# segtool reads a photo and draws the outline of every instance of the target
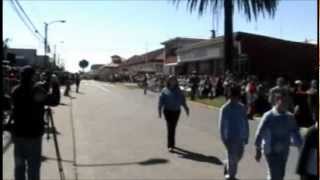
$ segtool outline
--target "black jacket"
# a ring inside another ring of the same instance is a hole
[[[32,138],[39,137],[44,134],[44,109],[45,105],[53,106],[57,106],[60,102],[60,90],[59,85],[52,86],[52,93],[49,94],[45,89],[44,84],[36,83],[32,88],[28,88],[23,86],[24,85],[19,85],[14,88],[12,92],[13,106],[13,119],[14,123],[13,128],[13,135],[17,137]],[[36,102],[34,98],[35,92],[39,91],[43,91],[48,94],[43,102]]]
[[[316,151],[318,144],[319,140],[318,133],[318,128],[314,126],[310,128],[309,128],[307,133],[305,137],[305,141],[301,151],[300,156],[298,161],[297,170],[297,174],[304,175],[308,175],[307,170],[308,158],[310,154],[312,149],[315,149]],[[317,164],[314,165],[317,166]]]

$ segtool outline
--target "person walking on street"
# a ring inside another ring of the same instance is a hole
[[[167,125],[167,129],[168,135],[167,133],[168,142],[167,147],[169,152],[173,152],[175,147],[175,139],[176,129],[178,122],[181,110],[181,106],[183,106],[185,110],[187,115],[189,116],[189,109],[187,105],[185,97],[183,93],[180,89],[177,79],[175,76],[170,76],[167,81],[167,87],[164,88],[161,93],[159,97],[159,101],[158,108],[159,118],[161,118],[163,112]]]
[[[319,139],[318,132],[319,132],[318,123],[315,124],[315,125],[308,129],[308,130],[305,136],[305,140],[301,151],[300,154],[297,167],[297,172],[300,176],[301,180],[319,180],[317,164],[318,159],[317,155],[317,151]]]
[[[44,133],[44,105],[57,106],[60,102],[60,90],[58,80],[56,76],[53,75],[49,83],[53,92],[50,93],[45,90],[42,83],[36,82],[34,80],[35,71],[31,66],[27,66],[22,69],[21,76],[21,83],[15,87],[12,92],[13,106],[13,112],[12,116],[13,120],[13,125],[12,136],[14,147],[14,174],[15,180],[25,180],[26,178],[30,180],[39,180],[40,178],[41,155],[42,145],[42,137]]]
[[[76,91],[78,93],[79,93],[79,89],[81,78],[79,74],[77,72],[75,75]]]
[[[255,144],[256,150],[256,154],[255,158],[257,162],[259,162],[263,153],[267,163],[268,169],[268,179],[275,180],[283,180],[285,176],[286,165],[289,153],[289,149],[291,144],[300,147],[302,143],[302,139],[299,133],[299,130],[296,124],[294,117],[288,110],[288,105],[286,102],[286,95],[284,91],[279,91],[273,94],[274,102],[273,108],[265,113],[260,121],[260,123],[256,132]]]
[[[223,105],[220,111],[219,126],[221,139],[226,148],[227,152],[227,162],[224,169],[225,171],[225,179],[236,179],[237,170],[238,164],[241,159],[243,155],[245,145],[248,143],[249,133],[249,126],[247,117],[246,108],[240,101],[240,95],[241,91],[240,87],[232,86],[230,90],[230,94],[229,95],[230,99]]]

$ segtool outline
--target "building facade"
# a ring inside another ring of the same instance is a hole
[[[161,43],[163,46],[164,44],[164,60],[163,73],[166,74],[174,74],[176,73],[177,61],[177,50],[198,42],[205,41],[205,39],[187,38],[179,37],[175,37],[177,38],[171,39]]]
[[[147,73],[163,73],[164,54],[163,49],[159,49],[140,55],[135,55],[131,57],[121,64],[120,68],[124,69],[129,73],[127,74]]]
[[[234,55],[232,72],[240,74],[251,74],[258,75],[261,79],[272,78],[279,76],[284,76],[290,79],[306,79],[315,78],[315,74],[314,70],[317,62],[316,45],[307,43],[295,42],[259,35],[240,32],[234,33]],[[177,51],[177,70],[176,74],[188,74],[193,71],[197,71],[199,74],[222,75],[225,70],[224,66],[223,37],[218,37],[212,39],[193,44],[187,47],[181,48]]]
[[[6,54],[5,57],[12,56],[13,56],[15,60],[14,65],[19,67],[27,65],[33,65],[36,60],[37,56],[37,51],[34,49],[23,49],[13,48],[9,48],[6,50]]]

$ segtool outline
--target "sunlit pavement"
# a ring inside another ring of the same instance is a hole
[[[58,134],[59,147],[62,155],[64,171],[67,179],[223,179],[223,167],[221,163],[225,156],[224,148],[220,141],[218,133],[218,109],[209,109],[190,102],[191,114],[189,118],[182,112],[177,131],[176,144],[182,150],[177,153],[168,153],[166,147],[166,136],[165,121],[158,118],[157,110],[158,94],[151,92],[144,96],[142,89],[131,89],[121,85],[90,81],[82,81],[79,94],[72,92],[72,98],[63,97],[62,101],[65,105],[54,108],[54,116]],[[266,168],[264,162],[256,163],[254,159],[254,148],[252,144],[254,134],[258,121],[250,121],[250,144],[246,147],[246,151],[239,167],[238,178],[243,179],[266,179]],[[42,179],[59,179],[55,150],[52,138],[48,142],[44,136],[43,145],[43,153],[44,159],[41,171]],[[13,179],[13,149],[10,145],[3,155],[3,179]],[[294,173],[297,158],[297,150],[292,148],[288,163],[286,179],[299,179]]]

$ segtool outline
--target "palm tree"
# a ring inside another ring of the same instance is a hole
[[[240,11],[244,10],[243,11],[250,22],[253,14],[255,21],[260,13],[264,17],[266,13],[273,18],[275,13],[279,0],[187,0],[187,5],[188,9],[192,12],[197,10],[200,16],[204,13],[207,7],[210,5],[211,11],[216,11],[221,8],[224,8],[224,49],[225,65],[225,69],[232,70],[233,64],[233,18],[234,4],[236,3]],[[186,0],[170,0],[174,3],[178,5],[181,1],[185,2]]]

